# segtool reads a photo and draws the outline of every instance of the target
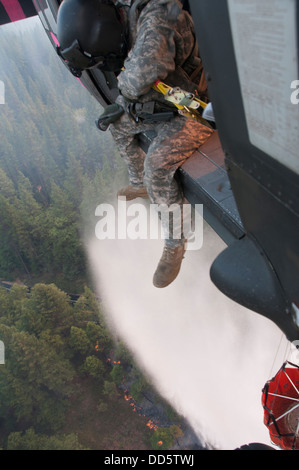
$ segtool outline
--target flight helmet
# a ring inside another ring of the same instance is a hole
[[[82,70],[89,69],[97,67],[104,71],[120,72],[127,54],[127,44],[125,30],[125,26],[122,21],[118,10],[111,0],[64,0],[60,6],[58,11],[57,22],[57,38],[59,42],[57,49],[57,53],[63,58],[73,74],[77,76],[81,75]]]

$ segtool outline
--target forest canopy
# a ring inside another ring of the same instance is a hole
[[[140,390],[140,374],[127,350],[121,342],[112,337],[105,320],[100,304],[90,289],[86,288],[76,303],[72,304],[68,295],[53,284],[38,283],[29,292],[26,286],[14,285],[9,292],[0,287],[0,337],[5,345],[5,365],[0,365],[0,447],[9,450],[64,450],[124,448],[147,448],[150,444],[150,433],[146,425],[147,419],[132,413],[132,409],[124,399],[119,387],[124,380],[124,376],[129,376],[132,383],[137,383]]]
[[[72,281],[86,278],[86,263],[82,240],[88,231],[94,230],[94,211],[98,204],[114,197],[118,180],[125,178],[125,167],[118,154],[110,133],[102,133],[96,129],[95,120],[102,111],[101,106],[69,72],[58,58],[41,25],[37,23],[33,28],[18,34],[0,28],[0,80],[5,84],[5,103],[0,105],[1,138],[0,143],[0,278],[8,280],[23,279],[30,283],[42,276],[47,281],[55,276],[58,284],[67,290]]]

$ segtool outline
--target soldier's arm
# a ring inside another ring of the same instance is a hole
[[[167,13],[161,7],[156,10],[155,15],[141,15],[139,21],[136,41],[125,62],[125,70],[121,72],[118,78],[119,89],[125,97],[134,100],[150,91],[152,85],[157,79],[164,80],[169,73],[175,70],[175,62],[176,48],[174,38],[174,28],[175,24],[167,18]]]

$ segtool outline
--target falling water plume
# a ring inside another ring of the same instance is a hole
[[[263,422],[263,412],[261,404],[261,391],[270,374],[278,344],[282,337],[281,331],[269,320],[238,305],[222,294],[212,283],[209,276],[209,270],[212,262],[226,246],[208,225],[204,224],[203,247],[197,251],[187,251],[178,278],[166,289],[156,289],[152,284],[152,277],[162,252],[163,244],[162,240],[99,240],[95,237],[87,242],[87,250],[96,289],[103,300],[109,322],[133,353],[137,362],[154,384],[158,392],[182,415],[188,420],[195,432],[209,444],[220,449],[233,449],[249,442],[258,442],[270,444],[268,434]],[[278,353],[274,367],[279,368],[283,360]]]

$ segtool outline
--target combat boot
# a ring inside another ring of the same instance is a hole
[[[155,287],[162,288],[167,286],[173,282],[177,276],[180,270],[182,260],[183,260],[186,249],[185,246],[185,239],[181,245],[177,247],[172,247],[165,245],[162,256],[160,260],[157,268],[153,278],[153,283]]]
[[[146,199],[149,197],[146,188],[143,186],[136,186],[130,185],[126,187],[119,190],[117,194],[117,197],[125,197],[127,201],[129,201],[139,197],[142,198]]]

